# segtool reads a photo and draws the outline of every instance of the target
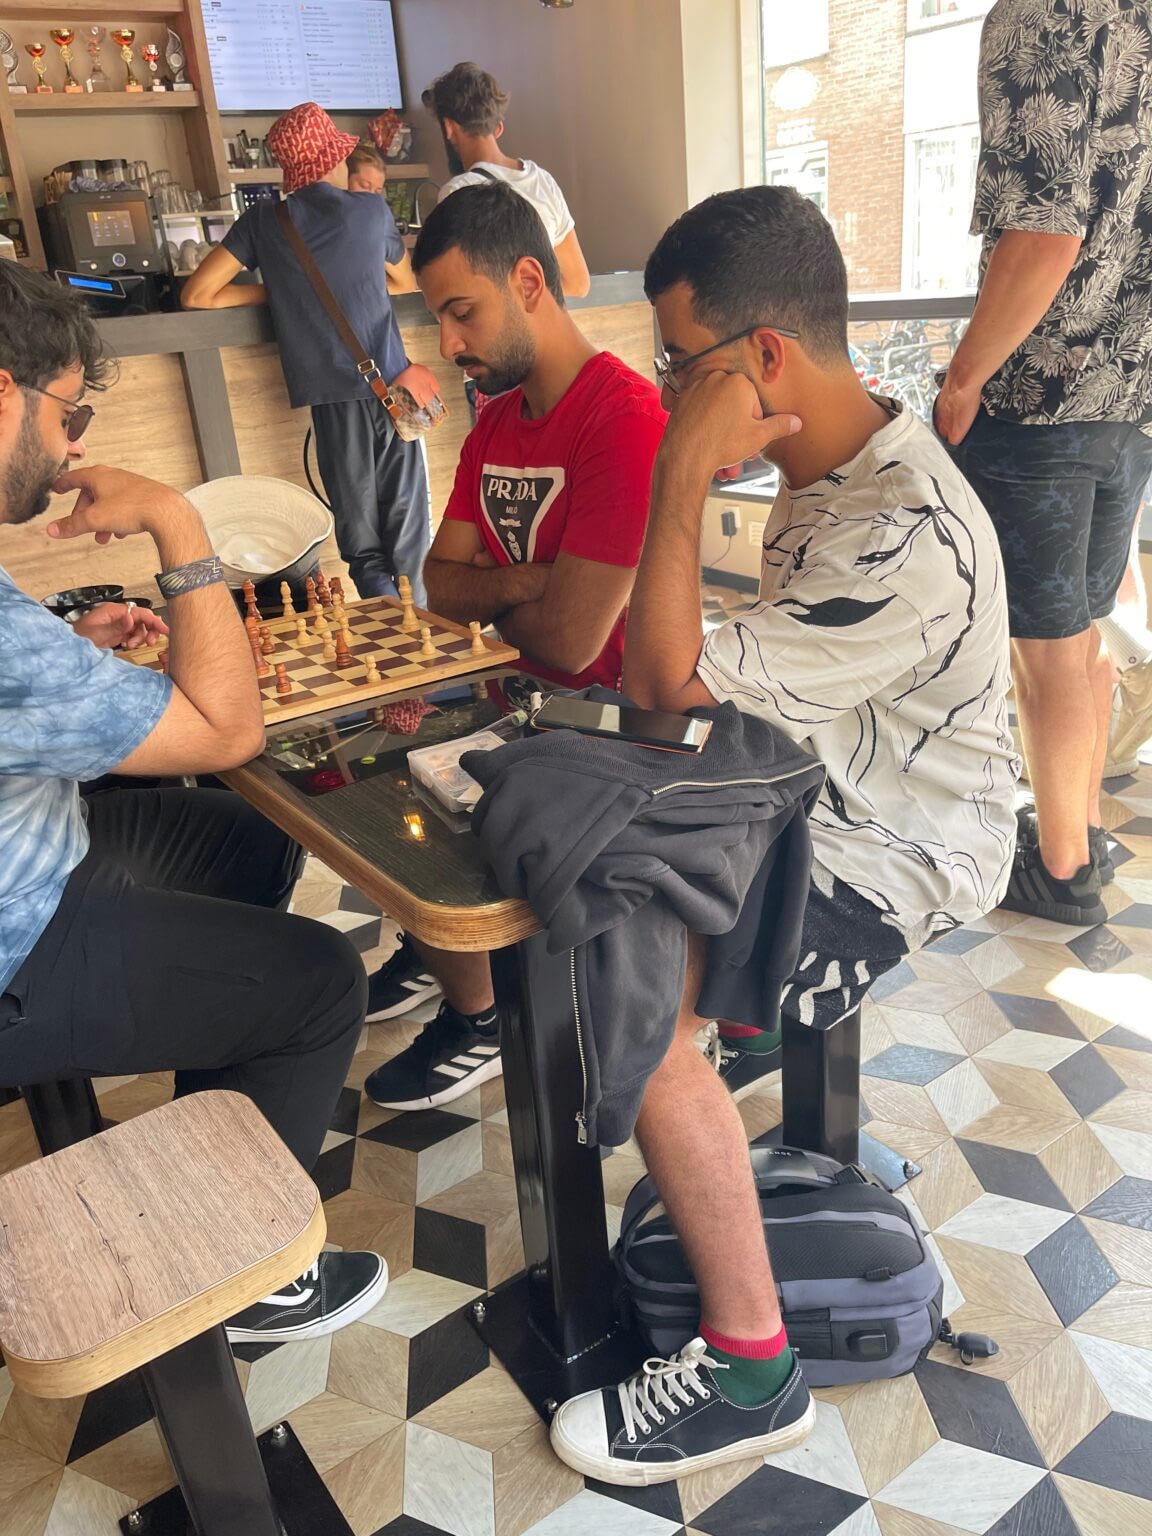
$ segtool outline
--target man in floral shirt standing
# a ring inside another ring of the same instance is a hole
[[[980,64],[982,146],[972,230],[984,236],[978,303],[935,405],[935,426],[993,518],[1004,556],[1018,713],[1036,806],[1021,818],[1017,856],[1005,907],[1083,926],[1105,921],[1100,889],[1113,875],[1098,803],[1111,711],[1112,671],[1095,622],[1109,614],[1126,565],[1133,527],[1152,466],[1152,10],[1147,0],[997,0],[984,23]]]

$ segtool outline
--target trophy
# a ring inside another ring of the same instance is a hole
[[[107,32],[103,27],[93,25],[86,30],[86,46],[90,56],[91,66],[90,76],[85,85],[86,91],[90,93],[106,91],[111,88],[100,61],[100,51]]]
[[[163,93],[165,89],[163,82],[157,78],[157,73],[160,56],[159,47],[154,43],[143,44],[140,50],[141,56],[147,65],[152,76],[151,91]]]
[[[38,79],[35,89],[35,94],[53,94],[53,88],[45,82],[46,65],[44,61],[44,56],[46,52],[46,45],[41,42],[25,44],[25,49],[31,57]]]
[[[65,94],[83,94],[83,88],[74,75],[71,68],[72,53],[71,46],[75,39],[75,31],[70,28],[54,28],[49,30],[49,35],[60,51],[60,57],[65,69],[66,79],[63,89]]]
[[[183,73],[186,61],[182,42],[178,35],[168,28],[165,60],[172,73],[172,89],[176,92],[188,92],[194,89],[193,85],[183,77]]]
[[[121,55],[126,67],[127,75],[127,81],[125,87],[126,93],[142,93],[144,88],[135,76],[132,68],[133,62],[132,44],[136,35],[134,29],[124,28],[111,29],[112,40],[119,46]]]
[[[7,87],[10,94],[28,94],[28,87],[16,79],[19,65],[18,56],[12,37],[4,31],[0,31],[0,62],[7,74]]]

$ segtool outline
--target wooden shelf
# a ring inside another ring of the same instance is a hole
[[[132,112],[165,111],[185,111],[200,108],[200,98],[197,92],[131,93],[121,91],[78,95],[55,92],[51,95],[14,95],[9,98],[15,114],[123,111]]]
[[[235,185],[268,184],[280,184],[283,179],[283,170],[279,167],[236,168],[230,167],[228,172],[229,178]],[[430,169],[427,165],[414,163],[396,164],[386,162],[387,176],[390,181],[415,179],[422,180],[430,179]]]
[[[96,3],[92,0],[57,0],[52,4],[47,4],[42,0],[0,0],[0,13],[6,19],[61,20],[106,20],[114,13],[119,22],[147,18],[171,18],[184,16],[185,7],[181,0],[131,0],[118,6]]]

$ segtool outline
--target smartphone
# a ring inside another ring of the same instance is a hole
[[[549,696],[531,718],[530,723],[537,730],[572,729],[584,734],[630,742],[651,748],[686,753],[699,753],[711,733],[712,721],[675,714],[554,694]]]

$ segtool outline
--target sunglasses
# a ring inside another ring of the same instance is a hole
[[[654,359],[654,368],[660,384],[667,387],[674,393],[679,394],[682,387],[678,377],[694,366],[699,360],[720,349],[754,334],[757,330],[768,329],[787,339],[800,340],[800,333],[768,323],[762,322],[746,328],[713,344],[690,356],[673,361],[666,352]]]
[[[26,385],[22,388],[49,398],[68,409],[69,413],[66,428],[67,441],[75,442],[82,438],[90,425],[95,413],[94,407],[86,404],[78,404],[44,389]]]

